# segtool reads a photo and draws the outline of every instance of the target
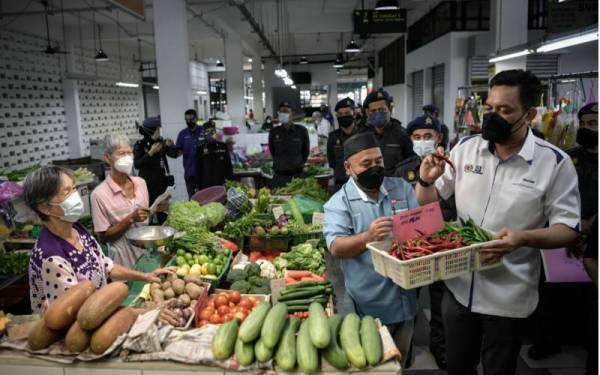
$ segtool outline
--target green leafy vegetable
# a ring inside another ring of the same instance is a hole
[[[279,273],[284,273],[286,269],[293,270],[304,270],[312,272],[319,275],[324,275],[326,268],[326,264],[324,255],[325,253],[324,249],[314,247],[309,243],[304,243],[293,247],[291,251],[282,254],[273,260],[273,264],[274,264]]]
[[[0,255],[0,280],[2,280],[18,275],[26,273],[28,269],[29,261],[29,254],[24,252],[2,252]]]
[[[191,200],[193,201],[178,201],[173,203],[170,208],[168,218],[166,224],[180,231],[186,231],[189,229],[200,227],[209,228],[217,225],[224,220],[226,213],[225,207],[219,203],[211,203],[201,207],[198,202]]]
[[[173,241],[173,248],[182,248],[189,252],[214,256],[219,245],[217,237],[203,228],[193,228],[186,231],[184,235],[178,238]]]
[[[328,194],[326,190],[321,186],[315,178],[309,177],[311,178],[295,178],[289,183],[284,187],[275,190],[273,193],[277,195],[290,195],[301,194],[324,202],[328,200]]]

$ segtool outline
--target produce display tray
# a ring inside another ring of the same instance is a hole
[[[220,284],[227,274],[231,265],[232,261],[232,252],[229,252],[228,258],[226,263],[222,270],[222,272],[218,275],[216,279],[207,278],[203,276],[198,276],[205,282],[211,284],[211,288],[210,291],[214,290]],[[165,267],[176,266],[176,257],[172,257],[166,265]]]
[[[293,246],[301,244],[309,240],[318,240],[319,242],[324,240],[323,232],[321,231],[314,231],[307,233],[303,234],[299,234],[290,236],[290,246]]]
[[[290,241],[289,236],[279,236],[275,237],[265,236],[249,236],[247,243],[248,243],[248,249],[252,251],[279,251],[284,252],[289,250],[289,243]]]
[[[486,243],[481,243],[442,252],[409,260],[403,261],[391,256],[388,252],[392,244],[391,240],[370,243],[366,246],[370,251],[375,271],[383,276],[390,278],[393,282],[406,289],[410,289],[431,284],[436,281],[450,279],[476,271],[481,271],[500,266],[503,263],[501,259],[484,264],[481,260],[478,250]]]

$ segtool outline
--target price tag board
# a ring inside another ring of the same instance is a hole
[[[318,212],[313,212],[312,220],[312,224],[315,225],[322,225],[322,224],[324,220],[324,213]]]
[[[274,206],[272,210],[274,216],[277,221],[281,215],[282,216],[284,213],[283,207],[281,206]]]
[[[443,228],[444,224],[441,208],[439,202],[434,202],[424,206],[406,211],[393,216],[393,236],[395,241],[402,242],[408,240],[414,239],[422,235],[429,235],[437,232]]]

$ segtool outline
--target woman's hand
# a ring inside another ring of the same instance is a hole
[[[151,283],[154,282],[159,283],[161,282],[160,275],[167,275],[176,273],[172,270],[167,268],[160,268],[148,273],[146,273],[145,276],[146,280],[144,280]]]
[[[143,222],[147,220],[149,215],[149,209],[145,208],[138,208],[133,211],[129,216],[129,218],[134,222],[132,223],[139,222]]]

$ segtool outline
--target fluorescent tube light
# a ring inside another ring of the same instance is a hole
[[[598,38],[598,30],[593,30],[595,31],[583,33],[576,35],[560,39],[547,41],[548,42],[543,43],[541,47],[537,48],[536,52],[540,53],[553,51],[567,47],[573,46],[597,40]]]
[[[494,63],[511,59],[518,57],[524,56],[532,53],[534,51],[527,49],[521,51],[504,55],[494,57],[489,60],[490,63]]]
[[[139,87],[139,84],[137,83],[120,82],[116,82],[116,86],[122,87],[137,88]]]
[[[201,95],[206,95],[207,93],[206,91],[200,90],[195,92],[198,94]]]
[[[153,85],[155,86],[152,86],[153,89],[158,90],[159,90],[159,86],[157,85]]]

